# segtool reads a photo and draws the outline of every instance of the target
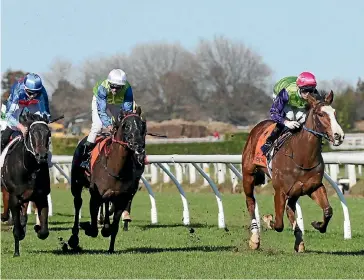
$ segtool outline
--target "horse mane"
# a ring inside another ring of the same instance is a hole
[[[19,117],[19,122],[28,126],[32,123],[36,121],[43,121],[47,123],[48,123],[47,117],[44,115],[42,116],[39,114],[27,112]]]

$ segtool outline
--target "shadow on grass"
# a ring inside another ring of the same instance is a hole
[[[214,252],[233,251],[234,246],[195,246],[191,247],[166,248],[141,247],[131,248],[117,251],[112,254],[149,254],[169,252],[192,252],[196,251],[205,252]],[[56,255],[67,255],[80,254],[91,255],[104,254],[108,254],[108,250],[91,250],[79,248],[75,250],[66,249],[64,245],[63,248],[59,250],[35,250],[31,253],[50,253]]]
[[[211,225],[198,223],[194,223],[194,224],[187,225],[179,224],[162,224],[150,225],[152,224],[144,225],[140,225],[136,226],[138,227],[142,230],[147,230],[155,228],[175,228],[179,227],[192,228],[217,228],[217,226],[215,225]]]
[[[310,250],[306,250],[306,253],[322,254],[329,255],[349,256],[364,256],[364,250],[354,251],[320,251]]]

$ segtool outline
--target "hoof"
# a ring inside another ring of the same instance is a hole
[[[2,214],[1,214],[1,221],[4,222],[5,222],[9,220],[9,215],[4,214],[6,215]]]
[[[20,257],[20,253],[19,252],[15,252],[13,256],[14,257]]]
[[[305,246],[303,241],[301,242],[297,245],[295,245],[294,250],[299,253],[301,253],[305,252]]]
[[[260,238],[259,234],[255,233],[253,233],[249,241],[249,246],[252,250],[256,250],[259,249],[260,245]]]
[[[105,237],[105,238],[110,236],[111,234],[111,227],[106,227],[104,226],[101,231],[102,236]]]
[[[37,236],[38,236],[39,239],[43,240],[47,239],[47,238],[49,235],[49,231],[44,231],[46,232],[38,232]]]
[[[111,250],[110,248],[108,251],[108,254],[114,254],[115,253],[114,249]]]
[[[321,233],[326,233],[326,227],[323,227],[323,224],[324,223],[315,221],[311,223],[312,226]]]
[[[82,222],[84,223],[80,223],[80,228],[84,230],[86,235],[94,238],[98,236],[98,228],[96,227],[97,228],[92,228],[90,223],[88,222]]]
[[[273,217],[270,213],[269,215],[264,215],[262,219],[263,221],[266,225],[268,229],[273,229],[271,226],[271,222],[273,221]]]
[[[40,225],[34,225],[34,230],[37,234],[39,232],[41,228]]]
[[[69,238],[68,243],[68,245],[73,249],[77,248],[79,244],[79,237],[77,235],[73,235]]]
[[[123,231],[128,231],[128,223],[130,223],[126,221],[124,222]]]
[[[127,222],[131,222],[132,220],[128,211],[123,211],[122,215],[121,219],[122,217],[122,221]]]

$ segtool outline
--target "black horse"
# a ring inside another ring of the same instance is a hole
[[[28,132],[25,138],[22,138],[10,148],[5,159],[3,167],[1,171],[2,185],[9,194],[9,205],[13,220],[13,234],[15,242],[15,247],[14,256],[19,256],[19,241],[23,240],[25,236],[27,220],[27,205],[29,201],[35,202],[39,214],[40,225],[35,225],[34,228],[38,237],[43,240],[47,238],[49,234],[48,225],[48,205],[47,196],[50,192],[50,179],[48,163],[49,141],[51,134],[46,116],[41,116],[27,112],[18,119],[24,126],[28,127]]]
[[[91,162],[91,173],[89,176],[84,169],[79,166],[83,159],[83,153],[86,137],[79,143],[75,151],[72,163],[71,174],[71,191],[74,197],[75,219],[72,231],[72,235],[68,241],[68,245],[74,249],[78,248],[79,240],[79,212],[82,205],[82,201],[81,192],[84,187],[88,187],[91,195],[90,202],[90,207],[91,223],[87,222],[81,224],[81,228],[85,229],[85,234],[92,237],[98,236],[97,218],[98,212],[101,205],[105,204],[105,216],[103,226],[101,233],[105,237],[111,236],[111,240],[109,248],[109,253],[114,252],[114,245],[116,236],[118,232],[120,219],[123,211],[129,207],[138,187],[139,181],[144,170],[146,123],[140,116],[141,110],[137,110],[137,114],[128,114],[120,113],[114,125],[112,136],[104,137],[98,143],[94,149],[99,152]],[[110,226],[109,202],[111,202],[114,210],[113,222]],[[103,146],[99,143],[105,143]]]

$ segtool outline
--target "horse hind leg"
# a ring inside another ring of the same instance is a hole
[[[99,209],[102,204],[102,201],[96,185],[94,185],[90,190],[91,197],[90,198],[89,208],[91,219],[91,223],[88,222],[80,224],[83,229],[85,230],[85,234],[89,236],[94,238],[98,236],[98,215]]]
[[[1,189],[3,197],[3,213],[1,215],[1,221],[4,222],[8,221],[9,219],[9,212],[10,214],[9,205],[9,194],[5,189],[3,186]]]
[[[101,231],[102,236],[105,237],[109,237],[111,234],[110,216],[110,214],[109,201],[108,203],[108,201],[104,203],[105,209],[105,213],[104,218],[103,227]]]
[[[255,213],[255,209],[256,201],[254,195],[255,178],[254,174],[246,173],[244,173],[243,178],[243,188],[246,198],[246,203],[247,209],[250,215],[251,221],[250,226],[251,236],[249,241],[249,245],[251,249],[255,250],[259,248],[260,246],[260,237],[258,225],[256,219]]]
[[[303,252],[305,251],[305,247],[303,239],[303,234],[297,222],[295,217],[296,207],[296,203],[298,199],[298,197],[293,197],[289,199],[288,200],[286,207],[286,213],[291,225],[294,232],[295,240],[294,250],[297,252]]]
[[[310,224],[321,233],[325,233],[327,229],[328,224],[333,214],[333,210],[329,203],[327,196],[326,189],[325,187],[322,183],[317,189],[310,194],[309,193],[310,198],[316,202],[321,208],[323,211],[323,222],[314,221]]]

